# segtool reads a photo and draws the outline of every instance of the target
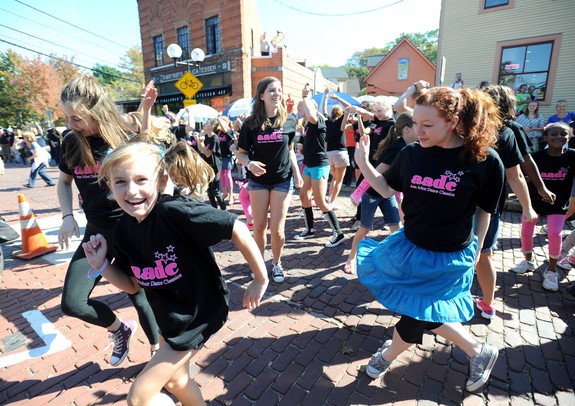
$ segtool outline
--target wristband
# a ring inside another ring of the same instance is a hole
[[[95,279],[102,275],[109,263],[108,259],[106,258],[104,262],[100,268],[96,271],[92,268],[90,268],[88,272],[88,276],[89,278],[94,280]]]
[[[249,170],[250,170],[250,166],[252,163],[251,159],[250,161],[249,159],[247,166],[245,167]]]
[[[72,213],[62,216],[62,220],[64,220],[66,217],[73,216],[73,213]]]

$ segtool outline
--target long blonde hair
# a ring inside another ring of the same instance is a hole
[[[94,77],[90,75],[81,75],[71,80],[62,90],[60,100],[63,105],[69,105],[81,114],[94,119],[98,125],[97,133],[110,148],[115,148],[126,143],[132,131],[122,118],[109,94],[102,84]],[[79,134],[72,130],[66,137],[69,144],[64,155],[64,159],[69,167],[88,167],[95,166],[96,162],[87,139]]]
[[[99,173],[99,180],[109,180],[114,169],[121,164],[132,163],[137,160],[143,160],[155,166],[156,172],[162,176],[166,172],[177,186],[189,188],[194,193],[205,189],[214,176],[213,170],[197,152],[183,140],[175,143],[164,152],[158,146],[143,142],[132,142],[123,145],[117,148],[107,155],[103,161]]]

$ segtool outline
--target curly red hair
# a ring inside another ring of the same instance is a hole
[[[463,154],[477,161],[486,160],[488,147],[494,147],[497,141],[500,128],[502,124],[499,112],[492,99],[484,93],[476,89],[468,88],[460,88],[456,90],[448,87],[436,87],[428,90],[423,90],[415,101],[417,105],[428,106],[437,109],[441,117],[450,122],[456,115],[459,119],[455,132],[464,139]]]

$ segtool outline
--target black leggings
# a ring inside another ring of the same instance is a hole
[[[443,323],[429,322],[425,321],[421,321],[408,316],[402,315],[399,322],[395,326],[396,331],[404,342],[412,344],[422,344],[423,340],[423,334],[425,330],[433,330],[440,327]]]
[[[220,174],[216,173],[214,180],[208,184],[207,194],[211,205],[215,208],[219,208],[222,210],[226,210],[226,205],[222,197],[220,185]]]
[[[94,280],[88,277],[87,273],[90,268],[81,244],[74,254],[67,271],[63,289],[61,306],[62,312],[66,315],[78,318],[88,323],[107,328],[115,322],[116,316],[109,306],[99,301],[90,298],[91,294],[101,277]],[[140,289],[136,294],[127,294],[137,312],[140,324],[150,343],[155,344],[159,343],[158,327],[152,310],[146,297],[144,290]],[[86,242],[92,235],[99,233],[105,237],[109,244],[108,256],[114,253],[113,245],[110,232],[103,232],[92,227],[88,224],[82,242]]]

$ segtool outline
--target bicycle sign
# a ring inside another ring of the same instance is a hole
[[[203,87],[203,83],[194,75],[188,70],[175,84],[176,88],[182,92],[187,98],[191,98]]]

